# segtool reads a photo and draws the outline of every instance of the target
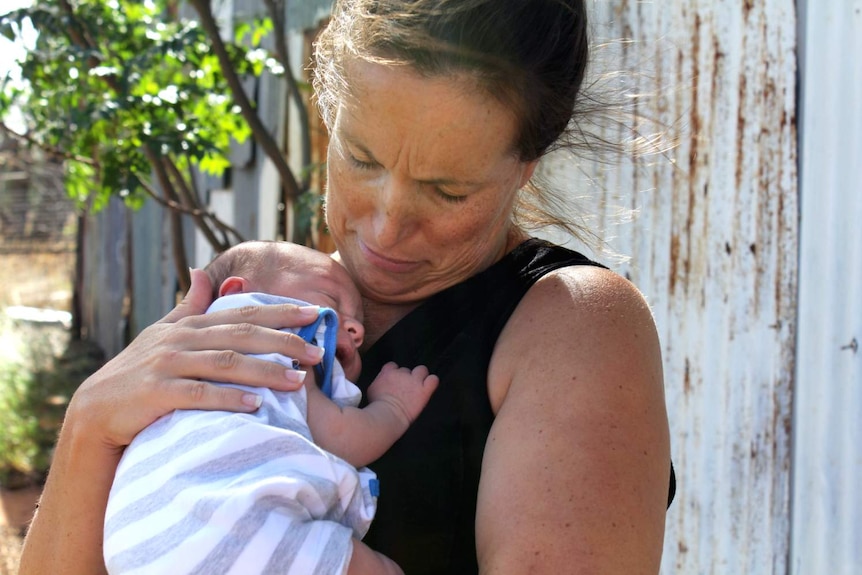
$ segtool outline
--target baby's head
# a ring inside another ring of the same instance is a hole
[[[294,243],[267,241],[248,241],[237,245],[218,255],[205,269],[209,276],[214,289],[214,298],[239,293],[261,292],[288,297],[331,308],[339,315],[339,327],[336,354],[349,380],[355,381],[362,369],[358,351],[364,336],[361,296],[346,270],[329,256],[318,251]]]

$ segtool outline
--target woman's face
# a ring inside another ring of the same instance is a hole
[[[346,70],[351,93],[340,102],[331,131],[328,158],[328,185],[325,217],[341,259],[365,297],[384,303],[417,302],[490,266],[507,252],[512,227],[510,217],[517,190],[528,182],[536,163],[522,163],[514,152],[516,119],[509,109],[477,88],[475,81],[465,76],[421,77],[410,69],[352,60]]]

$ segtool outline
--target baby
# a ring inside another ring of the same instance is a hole
[[[243,573],[303,573],[348,574],[401,572],[395,563],[361,543],[376,510],[377,483],[375,474],[364,466],[379,458],[407,429],[427,403],[439,381],[423,365],[411,370],[387,364],[368,389],[369,405],[359,410],[360,390],[348,380],[356,380],[362,368],[358,352],[363,337],[361,297],[346,271],[333,258],[293,243],[245,242],[219,255],[206,269],[217,292],[208,312],[234,307],[278,303],[312,304],[322,306],[317,322],[296,332],[325,349],[324,360],[298,391],[284,392],[228,384],[260,395],[263,403],[255,413],[184,410],[162,417],[140,433],[127,448],[117,471],[107,507],[104,535],[104,556],[109,573]],[[274,353],[265,358],[296,369],[292,359]]]

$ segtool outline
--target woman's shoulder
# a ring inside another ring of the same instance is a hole
[[[648,319],[652,323],[652,315],[644,296],[632,282],[615,272],[599,265],[574,265],[558,268],[544,275],[534,283],[522,299],[516,313],[523,307],[533,313],[544,310],[568,313],[589,321],[611,320],[623,313],[627,319]],[[608,314],[612,310],[616,310],[618,314]]]
[[[555,269],[545,274],[530,287],[514,311],[500,338],[522,339],[527,334],[539,339],[551,335],[566,335],[565,339],[573,346],[608,343],[619,337],[634,337],[645,331],[654,337],[655,329],[652,313],[644,296],[631,281],[604,267],[584,265],[574,265]],[[612,339],[606,343],[600,335]]]
[[[575,555],[583,572],[630,572],[658,568],[669,479],[669,435],[664,401],[659,344],[650,311],[642,295],[628,280],[604,268],[576,266],[560,268],[540,278],[524,296],[497,342],[489,374],[489,395],[496,415],[484,453],[476,522],[477,546],[481,564],[524,567],[523,558],[541,554],[558,570]],[[517,528],[507,524],[510,517],[518,517]]]
[[[571,370],[595,374],[598,381],[620,376],[609,373],[613,367],[623,363],[640,372],[656,373],[661,384],[661,354],[652,313],[643,295],[629,280],[603,267],[575,265],[555,269],[542,276],[528,290],[510,317],[497,342],[489,376],[489,393],[496,412],[506,395],[510,385],[528,362],[553,362]]]

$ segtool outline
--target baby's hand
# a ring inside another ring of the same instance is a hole
[[[369,387],[367,392],[370,402],[384,401],[392,405],[398,414],[404,418],[407,427],[417,418],[438,386],[439,380],[436,375],[430,375],[428,369],[423,365],[416,367],[412,370],[402,367],[398,367],[393,361],[385,364],[378,375]]]

